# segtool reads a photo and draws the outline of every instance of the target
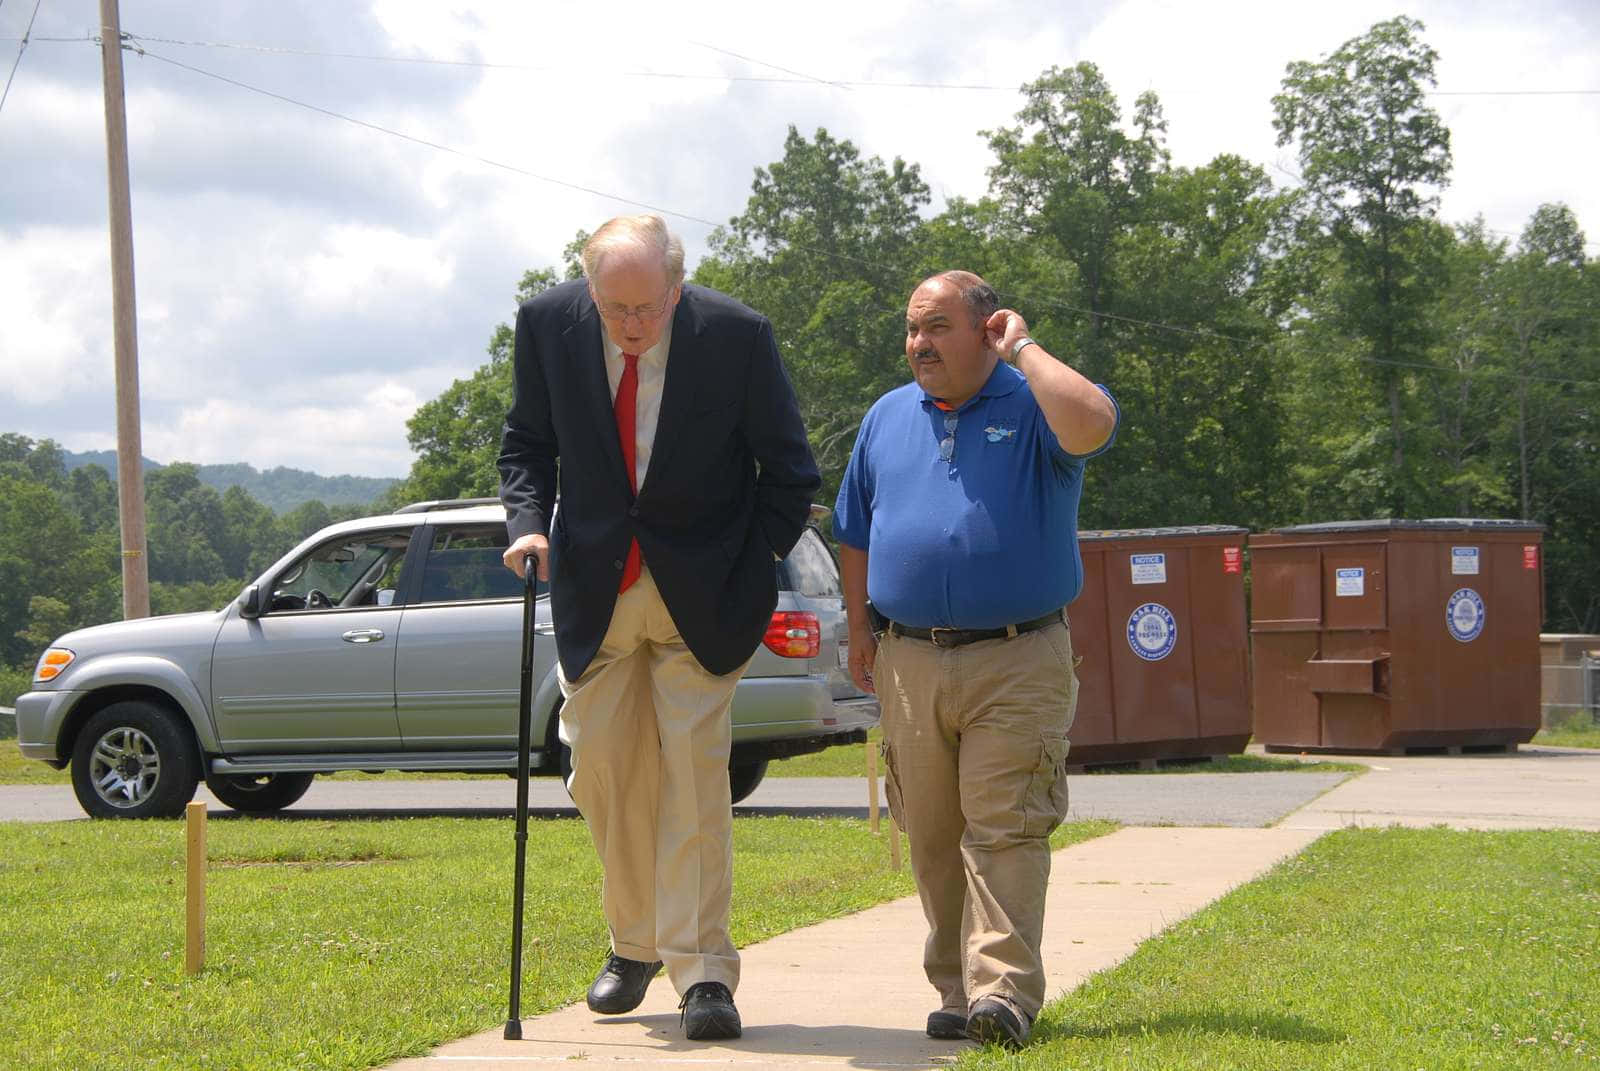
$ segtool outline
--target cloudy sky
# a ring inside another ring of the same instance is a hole
[[[1021,102],[1014,89],[1052,64],[1098,63],[1125,104],[1148,88],[1163,99],[1174,162],[1194,165],[1226,151],[1260,162],[1280,184],[1293,183],[1293,152],[1275,147],[1270,104],[1288,61],[1317,58],[1398,12],[1420,17],[1439,56],[1437,107],[1453,131],[1454,175],[1441,204],[1447,221],[1476,217],[1513,240],[1539,203],[1566,201],[1600,250],[1600,9],[1590,0],[1299,3],[1162,0],[958,0],[950,3],[816,2],[802,6],[710,2],[682,5],[358,0],[122,0],[122,24],[147,54],[125,53],[135,236],[144,453],[158,460],[289,465],[328,474],[404,475],[412,461],[403,424],[417,406],[480,365],[493,325],[512,318],[514,288],[524,268],[554,265],[573,233],[642,202],[667,211],[697,260],[711,227],[742,210],[754,170],[778,157],[788,124],[852,140],[867,153],[919,163],[936,199],[983,194],[990,157],[978,130],[1008,123]],[[96,0],[43,0],[0,118],[0,427],[82,450],[115,446],[103,124]],[[0,77],[9,70],[34,3],[0,0]],[[177,64],[445,147],[358,126]],[[979,88],[916,89],[880,84],[912,81]]]

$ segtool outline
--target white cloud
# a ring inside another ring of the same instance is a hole
[[[360,315],[384,295],[399,290],[417,290],[425,293],[443,291],[450,283],[454,274],[453,261],[435,239],[406,235],[390,229],[336,224],[323,234],[316,248],[305,253],[298,295],[309,309],[332,309]]]
[[[493,325],[512,317],[511,297],[523,269],[556,264],[572,234],[628,207],[605,192],[719,223],[743,209],[754,169],[776,159],[789,123],[808,136],[820,125],[869,154],[918,163],[936,198],[982,195],[991,158],[978,130],[1011,124],[1021,101],[1015,92],[634,76],[641,73],[1021,85],[1051,65],[1098,63],[1127,109],[1145,88],[1161,95],[1176,163],[1194,165],[1229,151],[1266,166],[1275,182],[1288,183],[1292,151],[1275,147],[1270,102],[1289,60],[1314,59],[1400,10],[1420,16],[1438,53],[1440,90],[1592,88],[1600,35],[1587,0],[1535,0],[1517,9],[1445,0],[1349,0],[1337,6],[1249,2],[963,0],[934,7],[827,0],[799,9],[716,0],[703,4],[530,5],[520,0],[379,0],[358,4],[210,5],[147,0],[123,5],[126,28],[182,38],[514,65],[517,69],[385,62],[167,46],[152,51],[461,151],[447,154],[128,53],[145,451],[160,460],[233,461],[396,476],[410,465],[403,424],[411,409],[478,365]],[[97,52],[88,44],[31,45],[0,126],[0,427],[88,449],[110,445],[112,417],[110,306]],[[1600,239],[1600,97],[1435,97],[1451,128],[1456,165],[1442,214],[1452,222],[1483,213],[1489,226],[1515,236],[1539,202],[1563,199]],[[79,34],[95,21],[93,0],[60,0],[43,8],[35,36]],[[694,260],[711,225],[676,219]],[[600,192],[584,192],[469,158],[475,156]],[[0,33],[21,33],[16,5],[3,6]]]
[[[346,380],[318,385],[328,392],[295,404],[262,405],[258,400],[213,398],[184,408],[175,419],[146,427],[143,442],[145,455],[211,464],[267,456],[273,460],[258,467],[281,465],[331,474],[395,473],[404,451],[405,422],[426,398],[409,384],[387,379],[370,384]]]
[[[9,415],[8,423],[27,426],[29,410],[51,403],[78,404],[90,384],[111,381],[109,247],[105,233],[76,228],[29,227],[14,238],[0,234],[0,361],[0,409]]]

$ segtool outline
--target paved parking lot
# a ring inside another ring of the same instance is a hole
[[[1070,777],[1071,819],[1102,818],[1135,825],[1258,827],[1268,825],[1312,801],[1346,778],[1345,774],[1274,772],[1239,774],[1080,774]],[[492,776],[460,780],[410,780],[394,775],[363,781],[318,780],[300,802],[282,813],[287,818],[388,817],[424,815],[503,816],[514,812],[516,783],[510,777]],[[768,778],[746,802],[735,809],[737,814],[867,815],[868,785],[863,778]],[[85,818],[69,786],[0,786],[0,820],[49,821]],[[530,782],[530,802],[536,817],[577,816],[559,779],[540,777]],[[218,818],[231,813],[202,787],[196,798],[206,800]]]

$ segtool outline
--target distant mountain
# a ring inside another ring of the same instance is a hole
[[[199,480],[221,492],[232,486],[239,486],[257,500],[281,514],[313,499],[328,505],[344,504],[363,505],[370,503],[395,483],[398,479],[341,475],[328,477],[307,471],[282,466],[263,471],[245,463],[197,465]],[[83,465],[98,464],[117,480],[116,451],[77,452],[62,450],[64,462],[69,471]],[[144,457],[144,470],[148,472],[165,467],[160,463]]]

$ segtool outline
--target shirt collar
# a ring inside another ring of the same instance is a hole
[[[978,392],[957,410],[973,405],[978,399],[1003,397],[1014,393],[1024,381],[1024,377],[1015,367],[1004,361],[997,361],[990,375]],[[943,408],[943,403],[923,390],[922,395],[923,404]]]

